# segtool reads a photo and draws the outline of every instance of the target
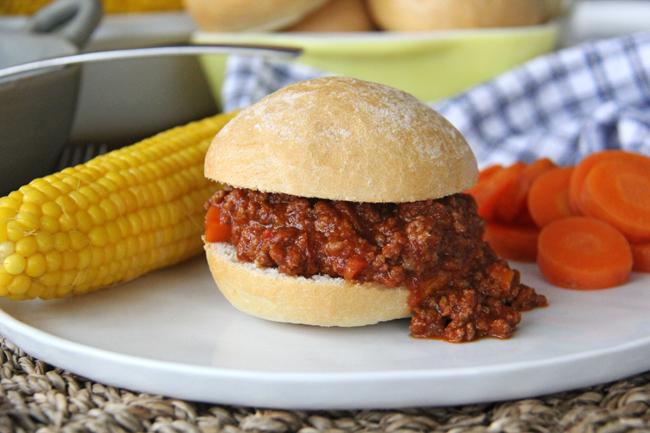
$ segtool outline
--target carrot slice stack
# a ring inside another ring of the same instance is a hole
[[[490,170],[491,172],[485,175],[479,181],[476,186],[466,192],[472,195],[475,199],[478,205],[478,214],[488,221],[492,221],[494,217],[499,200],[507,189],[511,187],[518,175],[525,169],[526,165],[520,161],[508,167],[500,169],[496,168]]]
[[[542,173],[535,181],[531,187],[527,199],[528,209],[532,219],[539,229],[554,220],[568,217],[574,215],[570,207],[568,195],[569,183],[574,167],[557,167]]]
[[[571,209],[574,214],[578,214],[582,213],[580,205],[580,198],[583,184],[589,173],[594,166],[602,162],[617,160],[621,160],[648,166],[649,157],[638,154],[621,150],[608,150],[595,153],[586,157],[576,165],[575,169],[571,177],[569,189],[569,202]]]
[[[632,242],[641,243],[650,242],[650,157],[647,164],[641,164],[627,160],[617,159],[598,163],[591,169],[583,182],[578,201],[580,207],[587,215],[595,217],[609,223],[618,229]]]
[[[551,283],[564,288],[587,290],[603,289],[623,284],[627,281],[632,270],[633,260],[631,249],[627,240],[620,232],[606,222],[591,217],[570,217],[551,222],[542,229],[539,236],[537,262],[542,273]]]
[[[543,158],[531,163],[524,168],[505,191],[501,195],[497,203],[494,216],[496,220],[507,223],[513,223],[524,216],[527,211],[527,199],[530,188],[536,179],[545,172],[557,166],[549,158]]]

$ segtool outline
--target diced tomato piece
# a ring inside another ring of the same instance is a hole
[[[231,225],[222,223],[221,218],[221,208],[212,204],[208,210],[205,220],[205,241],[209,243],[218,242],[226,242],[230,241],[231,235]]]

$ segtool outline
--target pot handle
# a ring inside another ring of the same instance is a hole
[[[27,30],[33,33],[40,34],[45,33],[58,35],[66,39],[79,48],[83,47],[100,21],[102,14],[102,5],[100,0],[57,0],[40,9],[30,18],[30,22],[27,25]]]

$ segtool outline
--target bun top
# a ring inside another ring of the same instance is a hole
[[[281,89],[242,111],[215,136],[207,153],[205,165],[205,177],[237,187],[309,197],[360,202],[406,202],[439,198],[463,191],[475,185],[478,177],[477,163],[469,146],[460,133],[437,112],[407,93],[384,85],[343,77],[327,77],[297,83]]]

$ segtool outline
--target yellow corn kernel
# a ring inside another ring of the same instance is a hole
[[[53,200],[42,205],[42,214],[45,216],[53,218],[59,218],[63,212],[61,206],[60,206],[55,202]]]
[[[13,279],[13,276],[11,276],[11,280],[5,280],[4,278],[0,277],[0,296],[6,296],[10,294],[8,288],[9,285]]]
[[[62,180],[56,180],[58,181],[52,183],[52,186],[59,190],[61,194],[66,194],[72,191],[73,189],[71,186],[61,181]],[[61,178],[65,178],[66,176],[61,173],[56,173],[58,174],[54,176],[61,176]]]
[[[15,220],[12,220],[6,223],[7,239],[12,242],[16,242],[23,237],[25,232],[22,226]]]
[[[93,227],[93,223],[92,219],[87,211],[83,210],[80,210],[76,212],[74,217],[75,221],[75,225],[76,229],[84,233],[88,233],[91,229]]]
[[[0,286],[10,283],[14,276],[10,274],[5,270],[3,266],[0,266]]]
[[[87,237],[83,234],[77,231],[69,233],[70,244],[70,248],[73,250],[78,251],[82,249],[87,246],[89,242]]]
[[[54,235],[54,246],[56,250],[56,251],[61,252],[66,250],[70,248],[70,238],[67,232],[59,232]]]
[[[99,194],[97,186],[93,187],[89,186],[85,186],[80,188],[79,192],[87,199],[90,204],[98,204],[101,199],[103,194],[105,194],[105,191],[101,191],[103,192]]]
[[[14,253],[15,251],[15,243],[10,241],[5,241],[1,243],[0,244],[0,257],[4,258]]]
[[[115,257],[116,247],[114,244],[107,244],[103,251],[104,251],[104,255],[103,262],[105,264],[109,264],[113,262]]]
[[[116,192],[117,190],[118,192],[118,185],[107,177],[103,177],[99,179],[98,179],[97,183],[101,185],[107,193],[107,194],[111,194]]]
[[[110,199],[106,198],[100,201],[99,206],[101,210],[102,210],[107,221],[112,221],[116,218],[118,214],[118,210],[113,202]]]
[[[13,275],[18,275],[22,273],[25,269],[26,263],[26,258],[16,253],[8,255],[4,260],[4,269],[9,273]]]
[[[46,262],[46,268],[47,272],[53,272],[57,271],[61,268],[62,258],[62,254],[58,251],[54,250],[45,254]]]
[[[95,247],[103,247],[107,245],[108,241],[108,232],[104,226],[99,226],[97,227],[93,227],[88,234],[88,238],[91,244]]]
[[[42,205],[36,203],[24,202],[19,208],[18,210],[23,213],[37,217],[40,217],[42,213]]]
[[[25,274],[30,277],[36,278],[41,276],[45,273],[47,265],[45,257],[40,253],[29,256],[26,261],[26,265]]]
[[[89,215],[92,220],[93,226],[99,226],[103,225],[106,221],[106,214],[102,208],[98,204],[94,204],[89,207],[88,212]]]
[[[92,261],[92,251],[90,247],[86,247],[78,252],[78,256],[79,260],[77,264],[77,268],[80,269],[89,269]]]
[[[124,259],[127,255],[128,251],[128,247],[127,242],[125,239],[121,239],[120,241],[115,244],[115,259],[116,261],[120,261]]]
[[[60,230],[60,224],[58,219],[51,217],[47,216],[43,216],[40,220],[40,226],[42,230],[51,234],[56,233]]]
[[[59,196],[60,193],[58,189],[52,186],[51,182],[44,179],[37,179],[32,182],[32,186],[33,186],[38,190],[44,193],[48,198],[48,199],[52,200]]]
[[[42,231],[36,233],[35,237],[37,241],[38,245],[38,251],[42,253],[46,253],[54,249],[55,245],[55,238],[52,234]]]
[[[119,242],[121,235],[119,227],[116,222],[112,221],[105,225],[106,230],[108,238],[108,242],[109,244],[114,246]]]
[[[3,208],[10,209],[14,211],[18,210],[22,203],[21,201],[13,197],[11,197],[7,196],[0,199],[0,207]]]
[[[17,210],[11,208],[5,207],[0,207],[0,222],[4,222],[5,223],[14,219],[16,215],[17,211]]]
[[[15,252],[20,255],[24,257],[28,257],[34,254],[38,251],[38,242],[34,236],[28,236],[30,237],[25,237],[21,239],[15,243]]]
[[[61,209],[63,214],[74,214],[77,210],[77,206],[75,201],[70,196],[66,195],[61,195],[54,201],[59,205]]]
[[[79,256],[76,252],[68,250],[62,253],[61,256],[62,259],[60,269],[63,271],[67,271],[75,268],[79,260]]]
[[[46,286],[47,287],[56,287],[61,279],[61,272],[59,271],[54,271],[50,272],[47,272],[39,278],[40,282]]]
[[[16,215],[15,221],[20,228],[25,232],[29,232],[37,230],[39,227],[40,222],[38,217],[34,215],[27,213],[28,212],[19,211]]]
[[[65,214],[61,215],[58,221],[60,226],[59,230],[64,233],[69,232],[75,229],[76,227],[76,222],[75,215],[73,214]]]
[[[32,280],[29,289],[24,293],[28,296],[25,297],[28,299],[32,299],[39,296],[39,295],[44,294],[47,288],[41,283],[42,282]]]
[[[70,192],[69,197],[73,199],[77,207],[77,209],[81,209],[82,210],[87,209],[90,204],[90,203],[87,197],[78,190],[73,190],[75,191]]]
[[[47,195],[43,192],[30,185],[28,185],[23,191],[23,202],[28,203],[33,203],[41,205],[49,200]]]
[[[203,231],[204,203],[220,186],[205,180],[203,170],[205,154],[215,135],[234,115],[220,115],[169,130],[133,145],[100,156],[88,162],[36,180],[0,199],[0,296],[5,295],[11,299],[52,298],[83,293],[133,278],[155,269],[173,264],[202,252],[201,235]]]
[[[18,295],[26,293],[29,289],[31,285],[31,278],[25,275],[16,275],[13,279],[11,283],[7,287],[8,291],[12,294],[18,294]]]

